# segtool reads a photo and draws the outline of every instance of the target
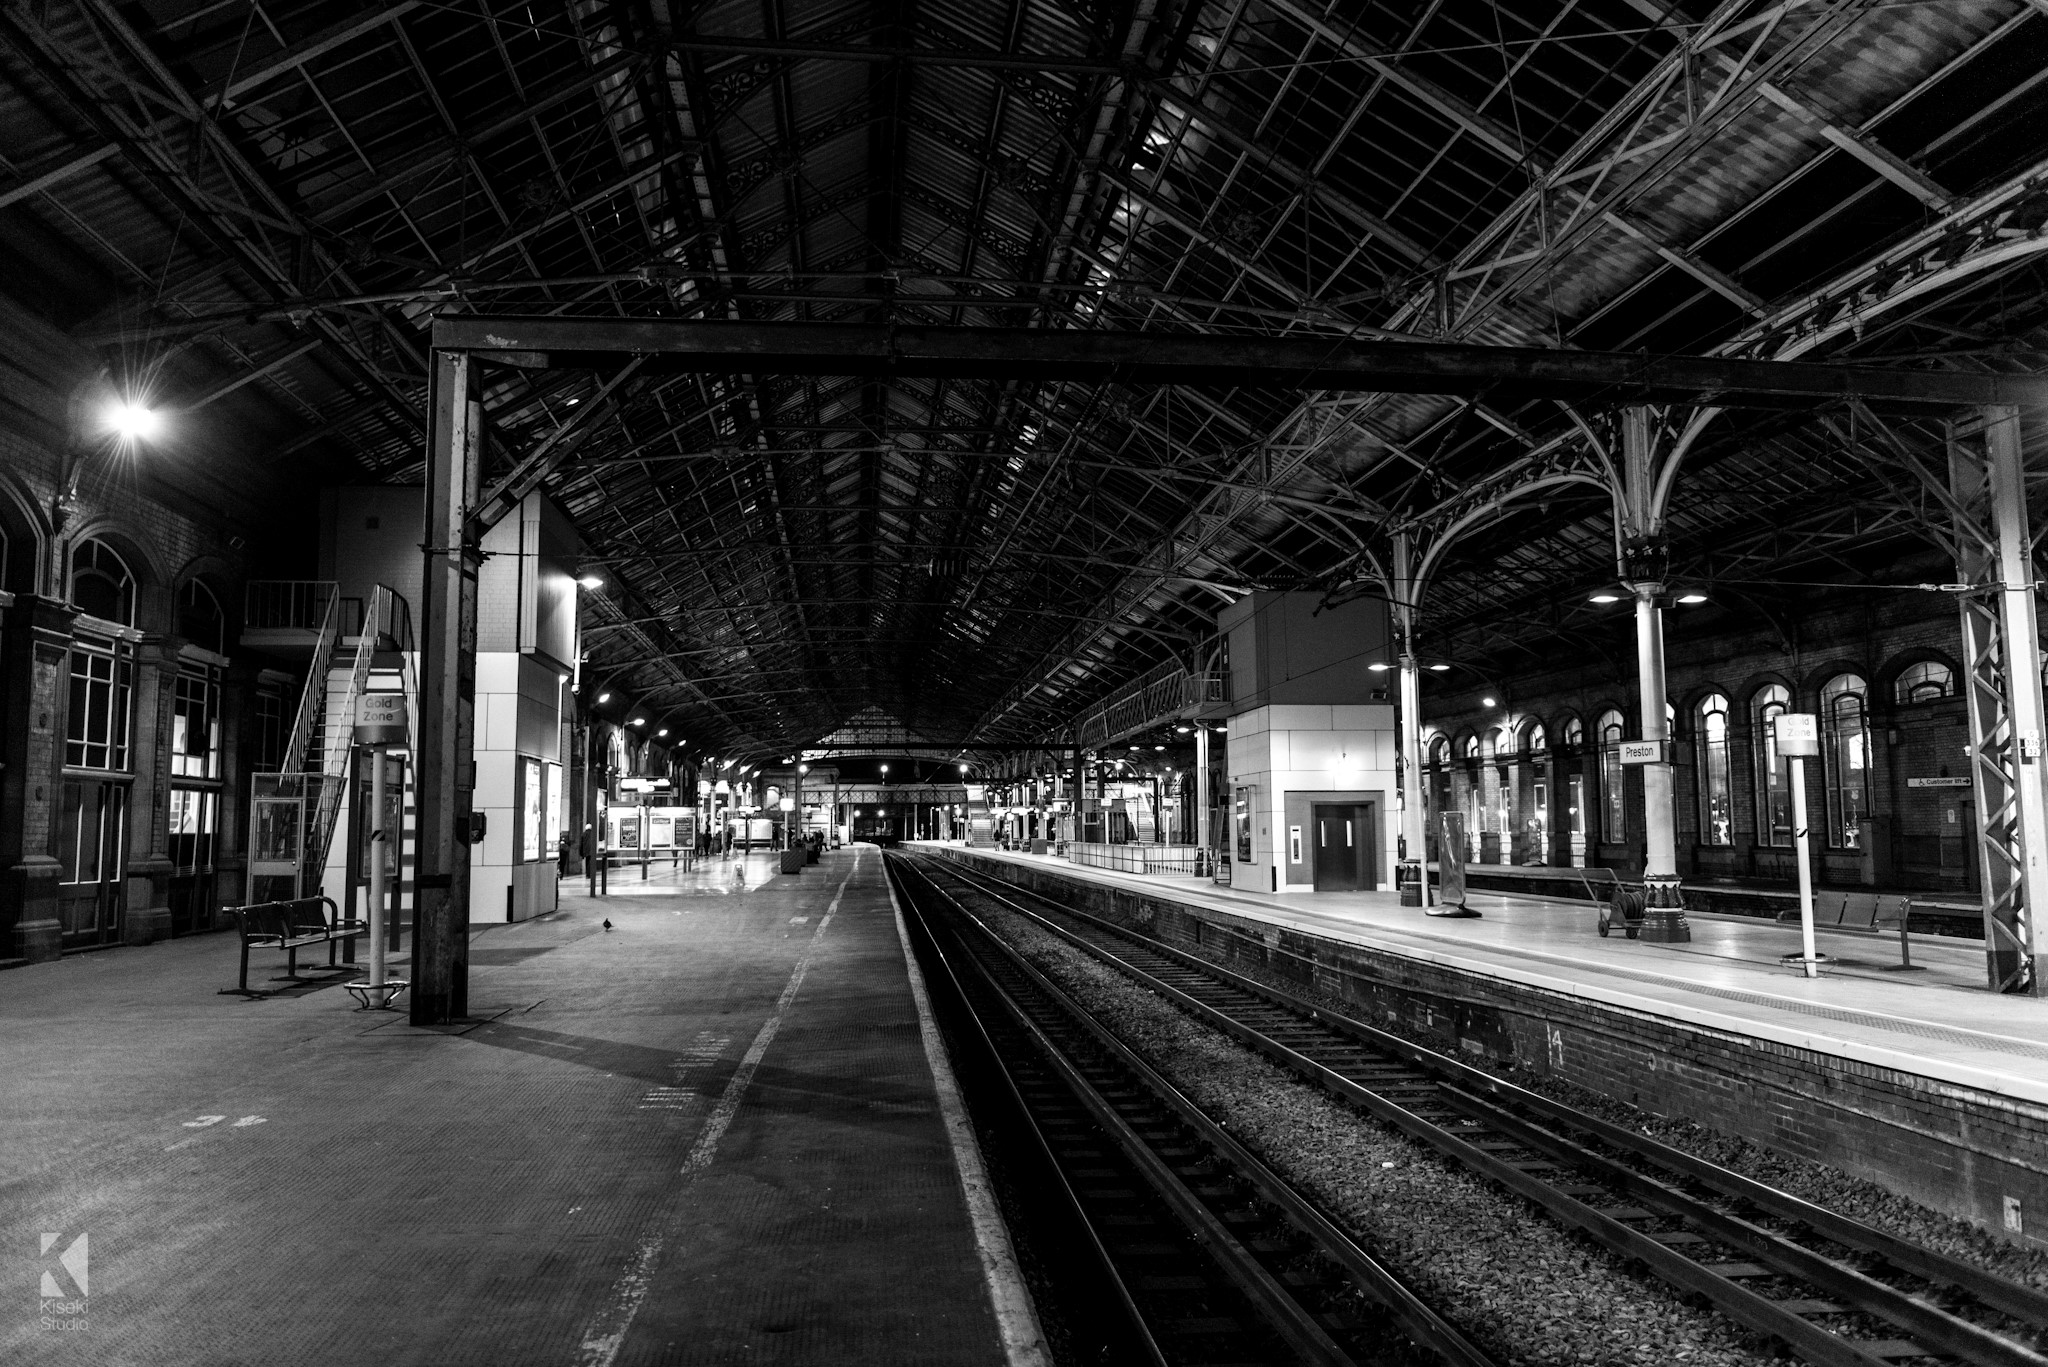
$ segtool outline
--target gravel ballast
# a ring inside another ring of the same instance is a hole
[[[972,910],[1170,1080],[1344,1224],[1436,1308],[1503,1362],[1538,1364],[1759,1364],[1775,1360],[1774,1345],[1693,1304],[1525,1203],[1456,1167],[1427,1148],[1329,1096],[1185,1015],[1170,1003],[985,898],[962,893]]]
[[[1829,1165],[1780,1153],[1752,1141],[1716,1131],[1685,1119],[1658,1115],[1535,1069],[1462,1053],[1458,1062],[1648,1136],[1874,1228],[2048,1293],[2048,1253],[2026,1248]],[[1225,963],[1204,947],[1183,945],[1179,948],[1245,977],[1356,1019],[1365,1020],[1359,1004],[1241,963]],[[1445,1042],[1404,1027],[1397,1019],[1371,1019],[1371,1026],[1429,1048],[1442,1051]]]

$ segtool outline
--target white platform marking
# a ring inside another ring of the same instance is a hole
[[[806,944],[781,995],[727,1085],[679,1171],[686,1180],[708,1167],[724,1134],[730,1124],[762,1058],[774,1038],[807,973],[817,945],[841,903],[845,891],[860,866],[861,856],[857,850],[852,864]],[[612,1367],[648,1290],[668,1234],[661,1233],[640,1242],[633,1261],[612,1289],[607,1301],[588,1326],[575,1360],[576,1367]],[[699,1034],[700,1047],[711,1043],[703,1033]]]

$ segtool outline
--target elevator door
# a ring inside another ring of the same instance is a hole
[[[1371,834],[1372,828],[1372,804],[1317,804],[1313,806],[1314,838],[1313,884],[1317,891],[1371,890],[1375,885]]]

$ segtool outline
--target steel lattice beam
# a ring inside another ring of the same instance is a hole
[[[1690,356],[1651,356],[1532,348],[1299,337],[1241,337],[1064,330],[885,326],[826,323],[764,323],[637,318],[501,317],[474,314],[441,316],[434,324],[433,347],[525,367],[589,367],[623,353],[649,356],[649,369],[702,373],[1069,380],[1096,383],[1229,385],[1242,389],[1364,390],[1377,393],[1476,394],[1504,391],[1615,402],[1708,402],[1725,406],[1801,406],[1815,399],[1856,397],[1873,404],[1942,407],[2048,403],[2048,380],[2028,377]]]

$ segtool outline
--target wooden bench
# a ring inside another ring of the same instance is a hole
[[[1854,892],[1847,893],[1816,891],[1814,895],[1814,924],[1816,929],[1875,936],[1888,933],[1896,927],[1902,957],[1898,965],[1885,965],[1886,971],[1919,971],[1924,967],[1911,962],[1908,924],[1913,903],[1909,896]],[[1796,907],[1778,914],[1776,919],[1782,923],[1799,924],[1801,914]]]
[[[219,990],[221,995],[268,996],[270,992],[248,988],[249,951],[253,947],[281,950],[287,954],[287,973],[283,978],[295,984],[310,981],[297,973],[296,956],[299,949],[321,944],[328,945],[328,970],[339,971],[342,965],[336,963],[336,946],[343,946],[347,951],[344,963],[354,964],[354,940],[369,933],[367,921],[341,919],[335,903],[327,897],[313,897],[227,909],[236,918],[240,948],[240,965],[237,988]]]
[[[1595,929],[1602,938],[1608,937],[1613,927],[1619,923],[1627,938],[1637,938],[1645,920],[1647,897],[1642,884],[1623,882],[1613,869],[1604,867],[1575,868],[1590,900],[1601,906]]]

